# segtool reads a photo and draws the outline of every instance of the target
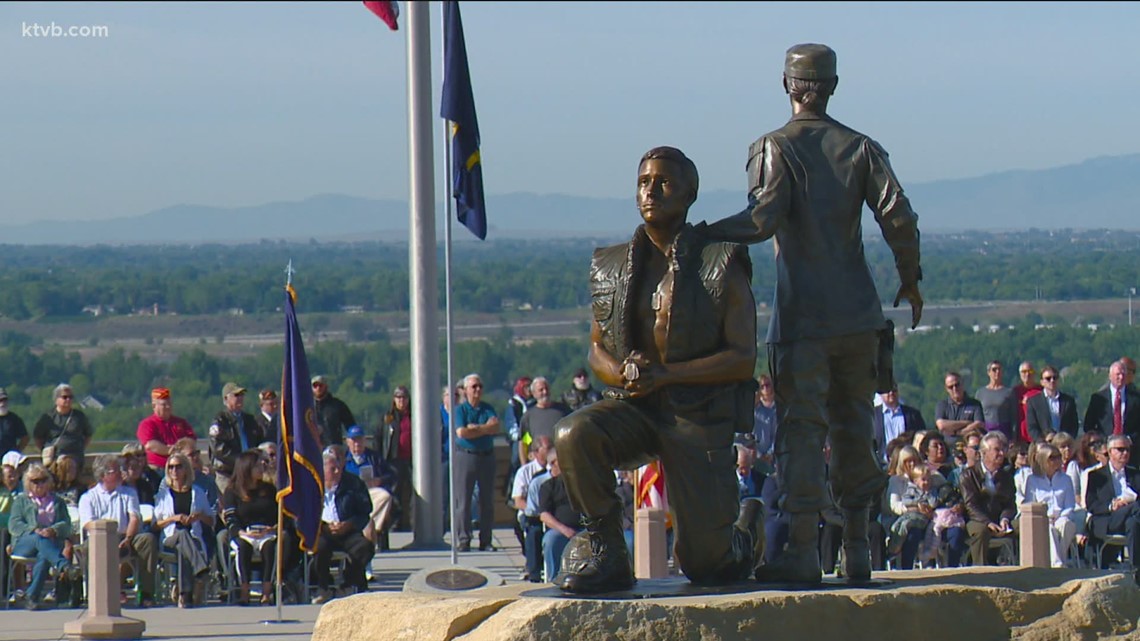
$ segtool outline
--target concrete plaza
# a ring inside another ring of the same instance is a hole
[[[236,606],[212,604],[189,609],[168,606],[146,609],[123,608],[123,616],[146,621],[145,639],[212,641],[267,640],[293,641],[310,638],[321,606],[309,605],[289,605],[281,607],[282,619],[299,621],[299,623],[260,623],[276,619],[276,606]],[[373,580],[369,587],[373,591],[400,592],[407,577],[422,568],[448,566],[452,560],[450,548],[435,550],[403,550],[412,540],[412,534],[392,532],[391,551],[377,554],[372,561]],[[53,641],[63,638],[64,623],[84,616],[84,609],[56,609],[34,612],[14,608],[0,611],[0,640],[23,641]],[[524,560],[513,530],[499,527],[494,533],[496,551],[460,553],[459,564],[497,573],[510,584],[520,582]]]

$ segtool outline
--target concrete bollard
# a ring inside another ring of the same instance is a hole
[[[88,586],[88,609],[82,618],[65,623],[64,630],[67,637],[73,639],[95,638],[100,639],[134,639],[140,637],[146,628],[144,621],[121,616],[120,593],[121,578],[119,569],[118,536],[118,522],[110,520],[97,520],[88,524],[86,578]]]
[[[1050,542],[1050,525],[1045,502],[1022,503],[1019,525],[1020,567],[1038,567],[1047,568],[1051,567]]]
[[[664,511],[657,508],[642,508],[635,511],[634,543],[634,563],[635,577],[639,579],[654,579],[668,577],[665,519]]]

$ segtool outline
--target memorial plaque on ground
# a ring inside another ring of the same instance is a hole
[[[482,587],[488,583],[487,579],[483,574],[465,569],[446,569],[429,573],[424,582],[432,588],[444,590],[469,590]]]

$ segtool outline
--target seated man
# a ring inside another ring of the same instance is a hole
[[[541,582],[542,563],[541,544],[543,533],[543,524],[539,514],[537,489],[531,501],[528,489],[534,479],[547,476],[547,456],[551,446],[551,439],[546,436],[540,436],[530,444],[530,460],[518,470],[513,480],[511,496],[514,506],[518,511],[519,524],[524,536],[525,579],[531,582]]]
[[[375,544],[392,523],[393,494],[395,490],[396,471],[375,451],[366,447],[364,430],[359,425],[353,425],[346,431],[348,451],[344,471],[361,479],[368,489],[368,493],[373,505],[368,524],[364,530],[364,537]],[[409,509],[409,505],[402,508]]]
[[[1140,488],[1140,470],[1130,464],[1131,439],[1125,435],[1108,436],[1108,464],[1089,473],[1085,501],[1090,517],[1090,532],[1093,538],[1102,541],[1110,534],[1125,534],[1128,538],[1127,550],[1134,566],[1138,565],[1135,554],[1140,553],[1140,505],[1136,501]]]
[[[968,543],[973,565],[989,565],[988,551],[991,538],[1015,535],[1014,518],[1016,512],[1014,480],[1011,473],[1003,465],[1008,444],[1006,437],[999,431],[986,433],[981,442],[980,463],[961,472],[961,494],[966,507]]]
[[[740,507],[734,472],[733,433],[752,431],[756,381],[752,378],[756,355],[756,315],[750,284],[751,262],[743,245],[707,241],[685,221],[698,193],[696,165],[678,149],[660,146],[645,153],[638,166],[636,199],[643,221],[630,242],[596,250],[591,265],[592,322],[589,362],[598,379],[608,386],[601,401],[582,407],[558,422],[556,442],[567,492],[574,507],[583,513],[585,530],[567,551],[565,572],[556,582],[562,590],[579,593],[627,589],[635,583],[622,528],[622,504],[615,491],[615,470],[633,469],[659,458],[666,470],[666,486],[675,517],[677,561],[684,574],[696,583],[715,584],[743,580],[753,571],[753,524],[737,524]]]
[[[747,499],[759,499],[764,485],[765,475],[755,468],[756,458],[756,451],[750,447],[736,443],[735,447],[737,455],[736,476],[738,484],[739,498],[742,502]]]
[[[366,486],[359,478],[351,474],[344,474],[343,446],[328,446],[322,454],[325,492],[322,518],[316,556],[316,569],[319,592],[311,603],[320,604],[332,599],[330,565],[333,552],[344,551],[348,558],[341,589],[355,588],[356,592],[367,592],[365,571],[375,552],[375,546],[363,534],[372,513],[372,505]]]
[[[95,485],[81,496],[79,503],[80,524],[85,530],[92,521],[106,519],[116,521],[121,538],[119,548],[121,556],[126,556],[133,552],[138,557],[135,579],[137,603],[140,607],[148,607],[154,604],[155,572],[157,557],[157,539],[153,533],[140,531],[142,523],[138,497],[134,491],[122,485],[123,465],[120,457],[112,454],[98,456],[94,465]]]
[[[561,474],[556,450],[547,451],[547,463],[550,473],[550,481],[542,484],[539,491],[539,501],[540,519],[547,529],[542,538],[542,552],[544,563],[544,570],[547,581],[553,581],[560,569],[562,553],[570,539],[579,531],[578,525],[581,520],[581,515],[571,504]]]

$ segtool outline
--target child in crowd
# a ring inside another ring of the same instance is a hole
[[[891,551],[901,553],[901,568],[911,569],[920,546],[927,538],[926,533],[931,523],[938,498],[932,493],[932,470],[925,462],[916,462],[908,472],[909,480],[901,500],[906,509],[891,527]]]

